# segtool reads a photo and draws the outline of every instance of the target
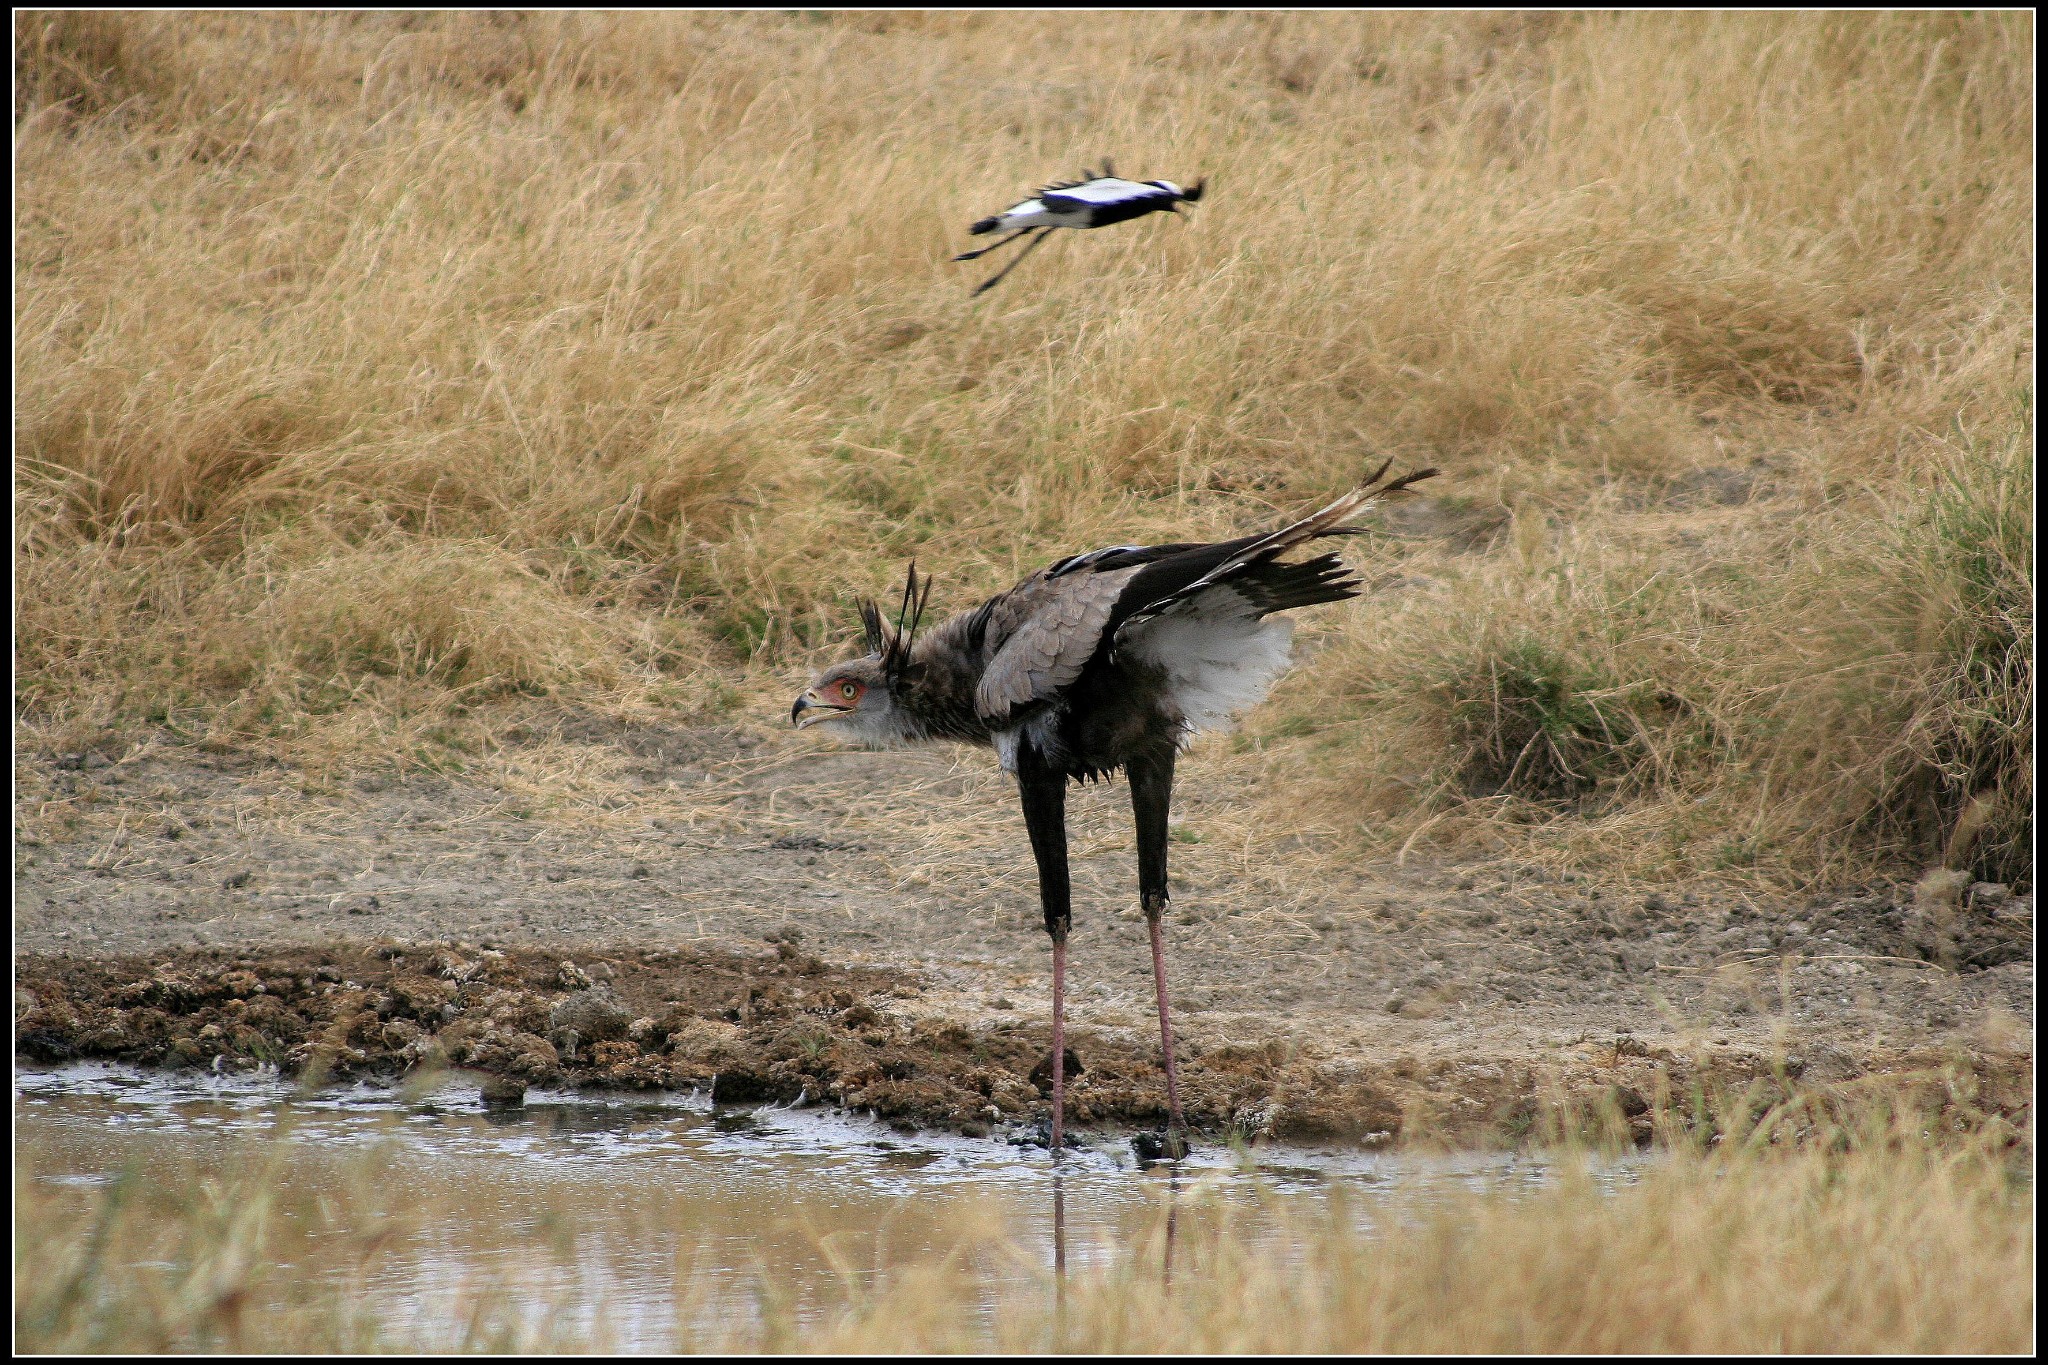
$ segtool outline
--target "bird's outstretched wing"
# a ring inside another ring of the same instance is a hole
[[[1111,178],[1102,178],[1080,184],[1042,191],[1039,197],[1048,211],[1066,213],[1122,206],[1158,205],[1176,202],[1179,196],[1161,186]]]
[[[1282,567],[1276,561],[1289,550],[1315,539],[1356,533],[1359,528],[1347,524],[1371,504],[1440,472],[1432,467],[1382,483],[1392,460],[1387,461],[1363,484],[1310,516],[1268,534],[1207,546],[1156,565],[1147,580],[1134,580],[1129,600],[1120,604],[1114,625],[1120,633],[1172,609],[1175,605],[1227,583],[1250,592],[1262,613],[1305,604],[1287,600],[1303,589],[1295,576],[1315,563]]]
[[[1062,560],[984,604],[975,614],[973,630],[985,662],[975,692],[976,711],[985,720],[1001,724],[1021,709],[1048,699],[1076,680],[1097,652],[1138,642],[1148,623],[1166,618],[1258,620],[1267,614],[1355,595],[1356,579],[1334,553],[1291,565],[1277,562],[1285,552],[1314,539],[1353,532],[1346,523],[1374,501],[1437,473],[1429,469],[1381,484],[1389,465],[1383,465],[1366,484],[1308,517],[1273,532],[1224,542],[1111,547]]]

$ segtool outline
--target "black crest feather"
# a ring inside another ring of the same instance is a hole
[[[898,674],[908,662],[912,646],[929,597],[931,582],[929,576],[920,579],[913,560],[908,567],[905,585],[898,615],[897,627],[884,661],[889,672]]]
[[[864,630],[864,640],[868,653],[872,655],[882,655],[887,647],[887,640],[877,605],[872,599],[861,599],[858,608]]]
[[[893,675],[901,672],[908,663],[918,628],[927,605],[932,583],[930,576],[919,577],[913,560],[908,568],[895,628],[892,632],[884,626],[878,606],[872,599],[862,599],[858,605],[864,632],[864,640],[868,654],[879,657],[886,672]]]

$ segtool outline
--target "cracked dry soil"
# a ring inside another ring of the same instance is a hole
[[[986,755],[940,751],[859,754],[768,731],[667,728],[574,716],[462,777],[371,778],[326,787],[297,771],[176,746],[16,759],[16,1055],[363,1076],[458,1064],[534,1085],[713,1086],[716,1100],[844,1103],[898,1123],[1007,1137],[1045,1120],[1049,966],[1026,840],[1008,783]],[[1263,828],[1249,770],[1212,746],[1190,756],[1176,800],[1168,944],[1188,1115],[1200,1130],[1306,1141],[1508,1143],[1543,1130],[1544,1115],[1602,1115],[1649,1133],[1648,1109],[1691,1088],[1927,1086],[1975,1109],[2024,1118],[2031,1088],[2032,896],[1880,885],[1789,901],[1718,883],[1631,893],[1494,865],[1401,867],[1351,853],[1308,831]],[[1069,1032],[1084,1069],[1069,1091],[1079,1126],[1153,1125],[1165,1117],[1150,974],[1121,784],[1073,795],[1076,905]]]

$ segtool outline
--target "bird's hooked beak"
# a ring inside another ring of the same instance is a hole
[[[823,701],[813,689],[808,689],[795,700],[791,712],[792,723],[798,728],[829,719],[852,710],[853,708]]]

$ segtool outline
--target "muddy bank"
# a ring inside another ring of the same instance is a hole
[[[1049,1028],[1004,999],[975,1023],[917,1013],[927,985],[907,971],[823,962],[789,929],[756,952],[634,947],[565,953],[463,942],[362,944],[241,954],[205,950],[110,958],[31,956],[16,961],[16,1052],[40,1063],[99,1057],[140,1065],[248,1070],[266,1066],[313,1081],[463,1067],[489,1074],[507,1099],[526,1086],[707,1089],[718,1102],[830,1103],[873,1113],[904,1128],[948,1128],[969,1136],[1026,1136],[1048,1118]],[[1607,1125],[1647,1141],[1659,1110],[1682,1117],[1696,1091],[1741,1092],[1766,1105],[1817,1083],[1804,1056],[1733,1047],[1690,1056],[1624,1034],[1541,1061],[1398,1054],[1376,1063],[1318,1057],[1286,1039],[1207,1046],[1189,1041],[1181,1058],[1188,1119],[1211,1139],[1268,1135],[1284,1141],[1389,1143],[1418,1139],[1496,1146],[1554,1134],[1560,1125]],[[1079,1126],[1158,1126],[1166,1116],[1156,1049],[1083,1026],[1071,1034],[1082,1069],[1070,1085],[1070,1119]],[[1832,1057],[1828,1084],[1889,1078],[1970,1110],[2025,1121],[2031,1062],[1930,1050],[1892,1055],[1876,1070]]]
[[[277,1067],[288,1074],[391,1076],[461,1064],[518,1086],[713,1087],[719,1100],[842,1104],[904,1125],[1015,1137],[1050,1117],[1035,1071],[1048,1053],[1049,956],[1015,789],[991,763],[943,751],[831,752],[777,732],[575,725],[560,716],[542,744],[501,754],[490,774],[330,783],[242,758],[146,744],[125,755],[18,760],[15,909],[18,1045],[30,1058],[106,1057],[159,1066]],[[1765,1102],[1789,1088],[1860,1094],[1898,1083],[1955,1088],[1963,1103],[2020,1112],[2033,1057],[2032,894],[1949,878],[1769,897],[1737,883],[1625,888],[1498,862],[1464,867],[1374,858],[1259,823],[1257,770],[1211,748],[1188,758],[1205,776],[1177,794],[1167,948],[1187,1112],[1214,1139],[1232,1131],[1302,1142],[1516,1142],[1587,1115],[1643,1135],[1660,1100],[1718,1088]],[[1076,908],[1068,1018],[1081,1063],[1069,1115],[1080,1128],[1157,1125],[1164,1104],[1147,933],[1135,898],[1127,793],[1095,786],[1071,795]]]

